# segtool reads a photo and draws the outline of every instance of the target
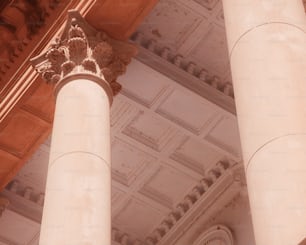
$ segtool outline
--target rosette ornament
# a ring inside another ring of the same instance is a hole
[[[118,41],[108,37],[106,33],[98,31],[91,27],[82,17],[77,11],[71,10],[68,15],[68,19],[62,35],[56,40],[46,52],[32,59],[31,62],[38,72],[42,74],[43,79],[48,83],[55,84],[59,83],[65,77],[76,74],[90,74],[104,79],[109,85],[115,95],[120,91],[121,85],[116,82],[117,77],[125,73],[126,67],[130,62],[132,57],[136,54],[136,46],[122,41]]]

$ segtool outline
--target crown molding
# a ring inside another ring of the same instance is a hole
[[[0,189],[3,189],[8,182],[12,180],[15,175],[43,141],[48,137],[52,127],[54,108],[54,100],[53,91],[54,85],[43,85],[42,80],[31,66],[29,62],[29,57],[33,57],[47,50],[52,43],[52,40],[60,34],[63,29],[68,9],[74,9],[80,12],[89,24],[97,24],[106,23],[110,29],[112,23],[120,23],[127,24],[116,30],[124,33],[116,33],[123,38],[130,35],[135,31],[135,27],[151,9],[158,0],[151,0],[149,5],[147,0],[135,0],[132,5],[120,5],[120,8],[125,9],[131,14],[127,15],[125,11],[109,11],[117,7],[117,3],[112,0],[91,0],[85,1],[73,0],[69,1],[59,0],[37,0],[38,9],[43,7],[47,10],[43,25],[34,26],[32,34],[25,39],[21,34],[27,35],[27,31],[23,13],[13,8],[15,14],[7,13],[8,19],[17,26],[10,29],[10,24],[6,27],[0,26],[0,32],[2,33],[3,28],[7,28],[6,33],[10,33],[16,29],[16,34],[23,30],[20,35],[20,39],[4,35],[0,37],[0,46],[4,43],[13,43],[21,41],[25,43],[24,49],[19,50],[17,45],[13,50],[10,62],[6,53],[0,54],[0,71],[3,75],[0,85],[0,123],[1,133],[0,142],[4,142],[0,147],[0,154],[1,158],[9,168],[4,169],[0,177]],[[19,1],[15,0],[11,2],[18,4],[27,4],[27,8],[31,8],[27,1]],[[18,155],[18,159],[13,159],[12,154],[16,151],[23,153]],[[26,142],[23,132],[29,132],[29,138]],[[10,65],[5,65],[5,71],[1,67],[3,62]],[[39,11],[36,10],[35,17],[39,18]],[[2,55],[6,55],[7,59],[3,59]],[[23,142],[22,146],[17,142]]]
[[[155,241],[154,245],[170,245],[175,243],[193,223],[203,215],[210,217],[214,216],[217,213],[213,204],[218,202],[218,206],[219,210],[223,208],[227,203],[231,201],[234,197],[241,189],[241,184],[235,180],[233,172],[231,168],[229,168],[212,184],[205,194],[200,197],[191,207],[186,214],[179,219],[173,228],[168,231],[158,242],[155,236]]]
[[[217,214],[216,208],[212,205],[218,201],[218,210],[220,210],[230,202],[243,187],[243,183],[241,175],[242,164],[229,161],[230,162],[218,162],[207,174],[177,206],[177,208],[170,212],[160,224],[145,241],[141,241],[136,238],[131,236],[123,231],[118,230],[116,227],[112,227],[112,243],[118,245],[169,245],[174,244],[177,239],[182,235],[184,230],[186,230],[198,219],[203,215],[207,216],[207,220]],[[25,185],[17,180],[13,180],[1,194],[11,202],[7,208],[11,210],[39,223],[41,222],[44,198],[44,194]]]
[[[7,208],[15,212],[36,222],[41,223],[42,212],[44,199],[44,194],[37,191],[32,188],[27,187],[17,180],[14,180],[1,192],[3,196],[9,200],[10,203]]]
[[[240,170],[243,169],[242,164],[238,164],[233,162],[219,162],[193,189],[177,206],[177,208],[171,212],[169,214],[155,230],[144,241],[140,241],[131,236],[123,231],[119,230],[115,227],[112,228],[112,240],[114,245],[170,245],[175,243],[193,223],[203,215],[207,216],[207,223],[214,216],[224,207],[233,200],[243,187],[242,181],[240,177]],[[213,204],[218,202],[218,209],[217,211]]]
[[[4,88],[1,89],[0,94],[2,99],[0,101],[0,123],[4,120],[10,111],[12,111],[21,98],[29,89],[38,77],[37,72],[33,69],[28,61],[28,58],[40,52],[49,46],[50,41],[63,29],[66,18],[66,12],[72,8],[78,9],[80,13],[84,14],[95,1],[91,0],[84,4],[78,3],[78,0],[68,1],[70,2],[60,9],[60,14],[55,18],[49,18],[45,21],[51,22],[41,27],[33,37],[25,42],[27,50],[21,51],[15,56],[7,70],[2,74],[2,80],[7,81]],[[18,70],[15,69],[18,64]],[[50,7],[53,12],[54,10]]]
[[[136,59],[161,73],[204,98],[208,100],[234,115],[236,115],[236,110],[234,98],[233,87],[231,83],[222,84],[218,77],[209,74],[205,69],[201,69],[200,65],[190,62],[180,54],[171,53],[170,49],[166,47],[160,47],[155,40],[148,40],[140,33],[136,33],[132,36],[131,40],[137,44],[139,51]]]

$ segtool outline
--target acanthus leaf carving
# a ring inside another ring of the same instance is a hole
[[[81,16],[77,11],[69,11],[69,14],[65,29],[60,37],[55,42],[46,53],[44,53],[30,60],[37,70],[48,83],[56,83],[65,77],[69,75],[81,73],[89,73],[104,79],[109,85],[115,95],[120,91],[121,85],[116,82],[117,77],[125,73],[127,64],[131,61],[132,56],[136,55],[136,47],[131,44],[115,40],[109,37],[104,32],[100,32],[92,28]]]

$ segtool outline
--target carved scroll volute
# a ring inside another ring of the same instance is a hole
[[[132,57],[136,54],[136,48],[134,45],[112,39],[105,34],[94,29],[85,21],[77,11],[69,11],[68,19],[61,37],[57,39],[55,43],[50,47],[48,51],[32,59],[31,62],[36,69],[42,76],[47,83],[57,83],[67,76],[75,74],[90,74],[104,79],[109,84],[115,96],[120,91],[121,85],[116,82],[117,77],[125,73],[126,67],[130,62]]]

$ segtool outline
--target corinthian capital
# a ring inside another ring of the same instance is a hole
[[[114,95],[120,91],[121,85],[116,82],[117,77],[125,73],[126,67],[136,53],[136,48],[131,44],[124,42],[115,40],[109,37],[106,33],[97,31],[88,24],[77,11],[72,10],[68,12],[68,19],[62,34],[51,46],[46,52],[32,59],[31,63],[42,76],[47,83],[58,83],[65,77],[76,74],[90,74],[104,79],[111,87]]]

